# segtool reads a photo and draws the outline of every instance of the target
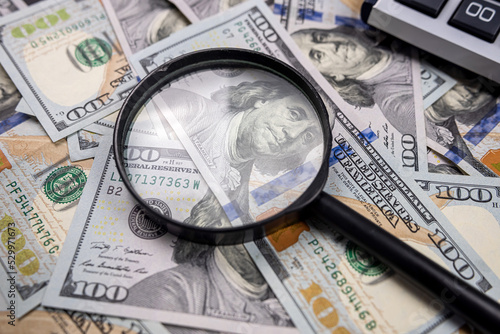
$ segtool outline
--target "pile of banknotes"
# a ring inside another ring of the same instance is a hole
[[[476,330],[446,309],[443,300],[427,295],[324,222],[313,217],[250,243],[217,247],[181,240],[162,228],[140,227],[141,210],[120,179],[113,155],[112,138],[118,111],[138,82],[161,64],[189,52],[218,47],[236,47],[265,53],[291,65],[304,74],[318,90],[331,116],[333,148],[330,160],[325,191],[493,299],[500,302],[500,129],[500,85],[421,51],[369,27],[360,20],[361,0],[304,1],[300,0],[169,0],[4,0],[0,2],[0,293],[0,333],[375,333],[472,333]],[[214,189],[202,182],[200,196],[187,195],[179,185],[172,185],[165,199],[176,220],[204,218],[193,202],[204,201],[224,222],[226,215],[217,195],[226,188]],[[194,155],[161,153],[162,164],[183,165],[175,171],[177,180],[191,180],[186,170],[199,169],[204,179],[207,161]],[[148,150],[168,144],[178,153],[188,151],[184,138],[174,131],[160,135],[162,122],[150,118]],[[229,187],[255,187],[271,182],[269,176],[257,174],[248,184],[232,180]]]

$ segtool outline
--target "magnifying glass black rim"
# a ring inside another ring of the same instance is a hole
[[[328,176],[328,162],[332,144],[332,138],[328,114],[325,106],[317,91],[305,77],[289,65],[273,57],[254,51],[235,48],[214,48],[193,52],[177,57],[161,65],[150,73],[134,88],[125,101],[118,115],[113,136],[113,143],[115,159],[118,171],[127,189],[144,211],[149,218],[166,228],[170,233],[191,241],[212,244],[231,244],[240,243],[256,239],[273,232],[287,224],[292,224],[298,220],[298,212],[317,197],[323,188]],[[323,133],[324,146],[323,153],[323,161],[315,178],[306,190],[289,206],[273,216],[248,225],[219,228],[209,228],[190,225],[163,216],[149,206],[136,191],[129,180],[125,168],[123,154],[128,131],[134,118],[155,93],[167,83],[185,75],[200,70],[222,67],[243,67],[258,69],[271,73],[287,81],[293,85],[306,96],[315,109],[320,120]]]

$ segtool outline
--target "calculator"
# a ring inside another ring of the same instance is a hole
[[[362,7],[361,14],[362,19],[371,26],[379,29],[430,53],[463,67],[500,84],[500,0],[365,0]]]

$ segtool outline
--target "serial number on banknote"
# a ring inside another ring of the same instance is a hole
[[[181,187],[186,189],[192,186],[192,189],[196,190],[199,189],[200,180],[192,180],[184,178],[177,178],[161,176],[150,175],[144,174],[132,174],[128,173],[127,175],[130,182],[137,184],[143,184],[156,185],[170,187],[181,188]],[[114,171],[111,176],[111,181],[116,181],[120,182],[123,180],[121,178],[116,176]]]
[[[349,303],[352,304],[354,310],[360,319],[365,321],[365,326],[368,330],[372,330],[377,327],[376,320],[372,320],[372,316],[368,310],[364,309],[362,302],[357,298],[357,294],[353,288],[348,282],[336,265],[322,247],[317,239],[313,239],[307,244],[313,248],[314,253],[320,257],[325,269],[339,289],[340,292],[348,298]],[[318,304],[324,304],[324,309],[330,308],[335,314],[337,316],[332,318],[337,319],[339,318],[330,301],[323,296],[321,296],[323,291],[317,283],[313,282],[308,288],[301,290],[301,292],[310,304],[311,302],[314,309],[321,309]],[[330,322],[329,329],[335,325]],[[315,300],[313,302],[313,297],[320,297]],[[324,320],[326,317],[322,317]]]
[[[52,33],[48,34],[30,42],[31,48],[36,48],[40,45],[45,45],[48,43],[57,41],[62,37],[60,36],[65,36],[90,26],[94,23],[104,21],[108,18],[103,14],[99,15],[93,15],[86,18],[80,20],[72,24],[62,28]],[[12,36],[19,38],[24,38],[29,36],[33,32],[28,32],[26,37],[25,31],[24,33],[21,27],[17,27],[12,30]],[[65,13],[65,8],[56,12],[63,21],[69,18],[69,14]]]
[[[244,25],[243,22],[239,21],[234,24],[239,28],[237,28],[238,32],[243,34],[243,37],[248,47],[255,51],[261,51],[261,49],[258,44],[256,38],[252,37],[250,31],[246,31],[248,27]],[[233,36],[232,35],[229,29],[222,30],[224,34],[228,34],[228,38]],[[247,21],[249,20],[244,20]],[[247,24],[249,23],[244,23]]]

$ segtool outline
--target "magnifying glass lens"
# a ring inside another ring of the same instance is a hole
[[[189,240],[217,245],[239,243],[257,239],[301,218],[299,213],[332,223],[333,228],[438,298],[445,291],[453,292],[447,307],[485,332],[496,332],[499,326],[498,303],[460,280],[451,273],[383,229],[377,227],[369,220],[322,191],[327,179],[332,137],[328,113],[316,89],[298,72],[288,65],[269,56],[247,50],[223,48],[195,52],[181,56],[159,67],[144,78],[129,95],[121,109],[115,126],[113,146],[120,179],[138,204],[131,211],[129,220],[138,233],[157,235],[169,232]]]
[[[154,85],[144,91],[145,96],[129,115],[128,132],[124,134],[122,163],[130,186],[150,215],[155,216],[157,221],[171,221],[207,230],[236,228],[268,221],[290,210],[296,210],[315,197],[309,193],[312,184],[316,182],[326,156],[324,132],[328,125],[323,124],[326,112],[317,95],[311,98],[295,80],[269,66],[245,61],[221,61],[204,66],[195,65],[173,68],[156,75]],[[323,180],[318,188],[315,192],[321,191]]]

